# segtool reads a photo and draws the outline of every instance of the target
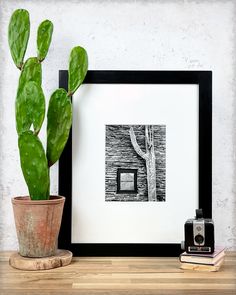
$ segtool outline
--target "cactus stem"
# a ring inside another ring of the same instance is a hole
[[[24,64],[24,63],[23,62],[18,66],[17,67],[21,72]]]
[[[44,61],[44,58],[42,59],[37,58],[38,62],[41,63]]]
[[[67,97],[72,97],[73,93],[72,92],[68,92],[67,95]]]

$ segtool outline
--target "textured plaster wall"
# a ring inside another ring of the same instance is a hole
[[[41,20],[48,18],[52,20],[55,26],[52,45],[47,58],[43,64],[43,85],[46,97],[58,86],[58,69],[67,69],[67,61],[70,49],[77,44],[84,46],[88,51],[89,59],[89,69],[120,69],[151,70],[163,69],[174,70],[213,70],[213,215],[216,226],[216,240],[218,244],[224,244],[231,249],[236,249],[236,173],[235,146],[236,142],[235,127],[236,92],[235,83],[235,49],[236,35],[235,21],[236,5],[235,1],[167,1],[86,1],[72,0],[68,1],[50,0],[19,1],[1,0],[0,5],[0,68],[1,72],[0,81],[0,250],[16,249],[17,245],[10,198],[15,195],[28,194],[20,169],[14,118],[14,102],[16,90],[16,85],[19,73],[14,66],[9,53],[7,42],[7,27],[11,13],[17,8],[25,8],[29,10],[31,17],[31,36],[27,56],[35,55],[35,41],[37,27]],[[57,166],[52,170],[52,193],[57,193]]]

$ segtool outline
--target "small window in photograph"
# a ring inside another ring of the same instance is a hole
[[[123,169],[119,168],[117,171],[117,193],[137,193],[137,169]]]

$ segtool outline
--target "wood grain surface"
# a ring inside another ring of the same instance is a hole
[[[0,252],[0,295],[9,295],[22,294],[27,295],[44,294],[91,294],[104,294],[108,295],[112,294],[138,294],[142,295],[151,294],[183,294],[196,295],[203,294],[207,295],[220,294],[236,294],[236,252],[228,252],[226,256],[225,262],[219,272],[202,272],[182,270],[179,267],[179,263],[178,258],[131,258],[93,257],[73,258],[72,263],[68,266],[42,271],[24,271],[15,269],[9,266],[9,258],[13,252]]]
[[[71,252],[67,250],[57,250],[56,254],[54,256],[41,258],[31,258],[23,257],[15,251],[10,257],[9,260],[9,264],[13,267],[22,270],[46,270],[59,267],[67,266],[71,262],[72,258],[72,252]]]

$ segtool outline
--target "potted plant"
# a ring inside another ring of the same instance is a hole
[[[47,113],[47,140],[46,153],[39,137],[39,133],[45,117],[45,97],[41,86],[42,80],[42,69],[41,65],[47,54],[51,41],[53,30],[53,25],[51,21],[45,20],[39,25],[37,33],[37,57],[31,57],[24,61],[24,58],[30,34],[30,22],[28,10],[18,9],[12,14],[9,25],[8,34],[8,38],[10,50],[13,60],[17,68],[21,71],[18,85],[15,105],[16,125],[18,136],[18,143],[21,167],[29,192],[29,196],[20,196],[12,199],[16,228],[19,244],[19,255],[29,257],[46,257],[55,255],[57,248],[57,241],[60,228],[65,197],[61,196],[50,196],[50,175],[49,171],[51,166],[58,161],[68,139],[72,122],[72,112],[71,97],[82,83],[86,75],[88,66],[88,60],[86,50],[79,46],[73,48],[70,54],[69,63],[68,93],[65,89],[60,88],[54,91],[50,98]]]

